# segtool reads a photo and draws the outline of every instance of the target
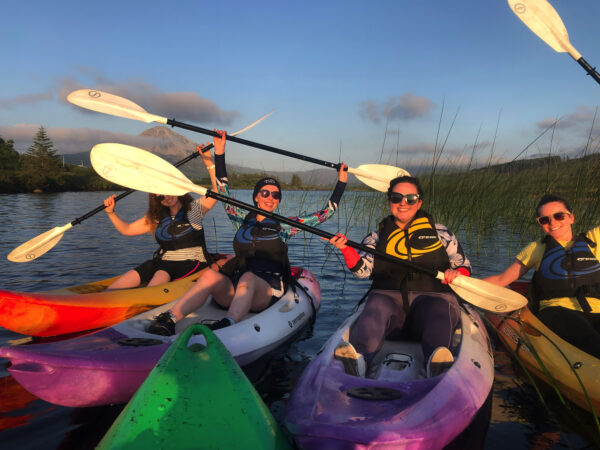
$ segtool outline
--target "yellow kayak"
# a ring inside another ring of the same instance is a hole
[[[547,327],[526,307],[508,316],[488,316],[490,320],[498,328],[500,337],[503,343],[514,350],[525,367],[536,376],[550,385],[555,385],[560,393],[581,407],[591,412],[600,413],[600,359],[586,353],[565,341],[558,336]],[[527,283],[518,282],[513,284],[512,288],[519,291],[526,290]]]

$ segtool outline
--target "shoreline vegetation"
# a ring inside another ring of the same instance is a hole
[[[486,238],[500,232],[513,237],[515,245],[537,237],[538,232],[533,215],[535,206],[543,194],[550,192],[565,197],[571,204],[575,212],[577,232],[583,232],[598,224],[600,185],[600,155],[587,147],[580,158],[566,159],[551,154],[536,159],[522,159],[481,168],[443,168],[433,163],[430,171],[418,174],[425,193],[424,208],[432,213],[439,223],[443,223],[456,233],[485,244]],[[73,191],[106,191],[124,189],[103,179],[91,168],[63,163],[61,156],[56,153],[44,127],[40,127],[31,146],[25,154],[17,153],[12,140],[5,141],[0,135],[0,193],[54,192]],[[355,220],[371,222],[381,216],[386,207],[385,195],[370,197],[368,201],[360,194],[352,205],[346,205]],[[230,184],[237,189],[251,189],[258,179],[266,175],[262,173],[247,174],[230,173]],[[329,190],[331,186],[304,185],[299,176],[295,174],[289,183],[282,183],[282,189],[300,191]],[[373,192],[370,188],[363,186],[348,186],[349,191]],[[193,180],[200,185],[210,185],[209,175]]]

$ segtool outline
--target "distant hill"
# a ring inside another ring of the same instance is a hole
[[[554,165],[560,163],[562,160],[560,156],[549,156],[545,157],[538,157],[513,161],[506,163],[494,165],[488,167],[476,169],[480,171],[485,170],[490,170],[495,173],[506,173],[536,168],[552,164]]]

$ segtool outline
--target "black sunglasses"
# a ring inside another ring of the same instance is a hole
[[[570,217],[570,213],[566,212],[558,212],[548,216],[542,216],[537,218],[538,223],[541,225],[546,225],[550,224],[552,217],[556,221],[561,221],[565,220],[569,215]]]
[[[272,191],[264,189],[258,191],[262,198],[267,198],[270,196],[272,196],[274,200],[280,200],[281,198],[281,192],[279,191]]]
[[[417,203],[421,197],[417,194],[402,194],[394,192],[393,192],[388,195],[388,197],[389,201],[394,204],[401,203],[403,198],[404,199],[405,199],[407,204],[409,205],[413,205]]]
[[[160,202],[162,202],[164,200],[165,196],[166,195],[153,194],[156,199]]]

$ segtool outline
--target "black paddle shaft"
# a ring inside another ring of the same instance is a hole
[[[271,218],[281,222],[328,239],[334,237],[335,235],[327,232],[280,215],[266,211],[256,207],[237,200],[233,198],[216,193],[210,190],[206,190],[205,196],[219,201],[228,203],[234,206],[254,212],[263,216]],[[436,277],[438,272],[430,268],[401,259],[388,254],[355,242],[348,240],[346,245],[365,252],[374,254],[376,256],[387,260],[393,262],[399,263],[414,270]]]
[[[338,172],[341,165],[303,155],[298,154],[285,150],[258,143],[234,136],[228,135],[225,137],[229,141],[253,147],[274,153],[286,156],[321,165],[338,170]],[[174,119],[167,119],[167,124],[172,126],[186,129],[215,137],[220,137],[220,134],[215,131],[177,121]]]
[[[101,205],[84,215],[72,221],[71,224],[72,226],[76,225],[80,223],[84,220],[92,216],[105,209],[105,205]],[[174,164],[175,167],[178,167],[198,157],[200,153],[196,151],[185,158]],[[116,197],[115,198],[115,202],[116,202],[136,191],[133,189],[129,189],[123,192]],[[209,144],[209,145],[203,148],[202,151],[204,153],[211,150],[213,148],[213,144]]]
[[[596,71],[594,67],[590,66],[588,62],[582,57],[577,60],[577,61],[586,71],[594,80],[600,84],[600,74]]]

